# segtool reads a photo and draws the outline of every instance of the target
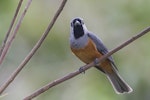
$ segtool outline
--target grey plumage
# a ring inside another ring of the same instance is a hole
[[[111,62],[113,69],[114,72],[112,73],[111,74],[104,71],[98,67],[95,68],[97,68],[106,74],[107,77],[111,83],[116,92],[117,94],[118,92],[118,94],[127,92],[128,93],[132,92],[132,88],[124,81],[118,73],[118,70],[115,64],[114,65],[114,61],[111,55],[110,57],[109,55],[108,60]],[[103,54],[107,54],[108,52],[107,48],[106,48],[102,42],[97,36],[90,32],[88,32],[88,35],[90,39],[92,39],[96,46],[98,51]]]
[[[71,48],[77,49],[81,49],[85,47],[87,44],[89,40],[93,40],[92,41],[96,47],[96,52],[98,51],[99,53],[104,55],[108,53],[108,50],[107,49],[99,38],[87,29],[82,19],[80,18],[76,18],[72,20],[71,25],[70,44]],[[118,70],[116,66],[112,57],[113,56],[109,56],[107,60],[107,61],[111,61],[110,62],[110,63],[108,62],[109,66],[110,67],[106,67],[110,70],[111,68],[111,72],[107,72],[107,70],[103,70],[106,69],[104,67],[100,65],[101,66],[94,66],[98,69],[104,73],[107,77],[111,83],[113,87],[116,92],[116,93],[120,94],[118,93],[128,93],[132,92],[132,88],[122,79],[118,72]],[[88,58],[87,55],[86,57]],[[111,63],[111,65],[109,64]],[[102,69],[103,67],[104,69]]]
[[[95,44],[97,48],[98,51],[103,54],[107,54],[108,52],[107,48],[106,48],[100,38],[97,37],[97,36],[90,32],[88,32],[89,39],[90,38],[91,38]],[[118,70],[115,64],[114,65],[114,61],[112,57],[113,56],[109,56],[108,58],[111,62],[112,63],[114,68],[112,69],[117,70]]]

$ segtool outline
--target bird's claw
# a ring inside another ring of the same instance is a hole
[[[97,66],[99,66],[100,65],[99,60],[99,58],[97,58],[94,60],[94,64]]]
[[[79,70],[80,73],[84,73],[85,75],[85,71],[83,67],[80,67]]]

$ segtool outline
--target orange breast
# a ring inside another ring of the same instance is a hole
[[[84,48],[78,49],[71,48],[72,52],[82,61],[87,64],[92,62],[93,61],[97,58],[99,58],[103,55],[99,52],[98,51],[95,45],[92,41],[93,40],[89,39],[88,43]],[[103,61],[99,67],[105,71],[110,72],[112,72],[112,67],[109,60],[104,60],[106,61]]]

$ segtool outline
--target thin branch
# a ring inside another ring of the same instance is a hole
[[[17,17],[19,11],[22,4],[23,0],[20,0],[16,9],[14,16],[12,20],[9,28],[7,32],[4,40],[2,44],[2,46],[0,52],[0,57],[2,53],[5,46],[7,40],[9,36],[15,21]]]
[[[93,62],[91,63],[86,65],[82,67],[84,69],[81,71],[77,70],[77,71],[70,73],[63,77],[53,81],[54,82],[51,82],[48,84],[37,90],[28,96],[23,99],[24,100],[30,100],[36,97],[37,96],[38,96],[44,92],[45,92],[52,87],[57,85],[61,83],[74,77],[90,68],[96,64]],[[145,29],[135,36],[134,36],[125,42],[120,45],[114,49],[112,50],[108,53],[100,58],[99,57],[99,62],[97,63],[100,63],[116,52],[128,45],[132,42],[139,38],[150,31],[150,27],[149,27]]]
[[[47,36],[49,32],[52,28],[58,17],[62,11],[67,1],[68,0],[63,0],[59,8],[55,14],[49,25],[41,37],[30,52],[21,63],[17,68],[11,75],[8,79],[0,88],[0,94],[2,94],[5,89],[9,86],[9,84],[13,82],[13,81],[19,73],[24,67],[32,57],[41,45]]]
[[[2,53],[0,57],[0,65],[1,65],[10,47],[19,29],[25,15],[32,1],[33,0],[28,0],[27,4],[22,14],[21,13],[21,17],[20,17],[18,22],[14,30],[14,31],[10,37],[10,39],[8,39]]]

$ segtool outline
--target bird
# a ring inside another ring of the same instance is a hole
[[[99,37],[97,36],[92,32],[88,30],[82,18],[78,17],[75,18],[71,20],[70,31],[70,35],[69,39],[70,43],[70,48],[74,55],[78,57],[81,61],[87,64],[92,63],[90,62],[96,61],[96,59],[101,57],[109,52],[108,50],[103,43]],[[109,56],[108,58],[99,64],[95,64],[97,65],[93,66],[103,73],[107,77],[111,84],[117,94],[131,93],[133,91],[131,87],[126,83],[120,75],[119,76],[118,70],[116,66],[112,57],[113,56]]]

